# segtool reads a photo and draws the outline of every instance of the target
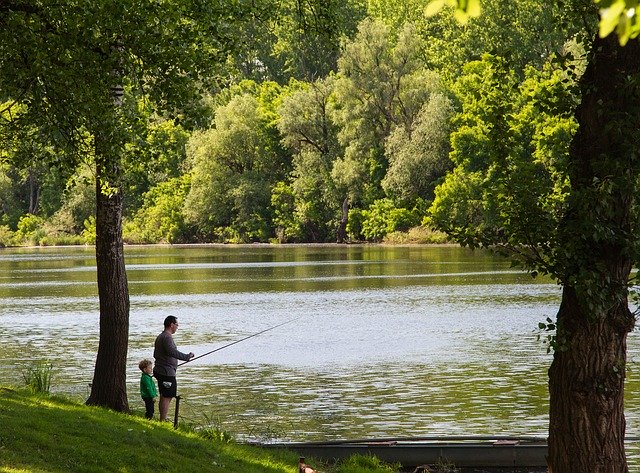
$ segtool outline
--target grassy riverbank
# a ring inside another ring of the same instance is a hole
[[[0,387],[0,473],[102,472],[141,473],[158,471],[188,473],[297,473],[298,455],[290,452],[270,452],[232,442],[210,440],[195,432],[173,429],[172,423],[163,423],[100,408],[90,407],[58,397],[32,394],[28,391]],[[321,466],[326,473],[388,473],[394,470],[367,458],[355,458],[343,465]]]

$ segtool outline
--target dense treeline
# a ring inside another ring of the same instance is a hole
[[[553,168],[563,158],[575,126],[570,114],[576,101],[572,87],[582,59],[577,32],[562,29],[564,12],[538,0],[485,2],[483,15],[462,26],[449,10],[430,17],[423,15],[427,1],[316,1],[272,0],[251,11],[235,34],[236,47],[228,54],[223,72],[216,68],[217,86],[173,114],[155,117],[149,104],[154,98],[125,88],[125,102],[150,124],[136,131],[124,157],[124,240],[131,243],[179,242],[299,242],[380,241],[392,233],[422,226],[427,237],[438,238],[427,230],[434,222],[448,229],[456,219],[473,220],[476,209],[459,207],[456,194],[473,192],[474,171],[488,166],[503,146],[516,146],[523,161],[532,159],[551,176],[534,190],[552,204],[563,196],[563,183],[553,181]],[[95,177],[90,156],[73,168],[54,165],[65,160],[48,140],[38,140],[47,130],[30,128],[3,137],[0,173],[0,244],[94,243],[95,237]],[[6,118],[20,112],[8,101],[1,109]]]

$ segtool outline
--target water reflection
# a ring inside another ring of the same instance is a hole
[[[137,393],[137,360],[152,355],[152,345],[166,315],[178,315],[182,321],[175,339],[182,350],[203,353],[289,320],[293,322],[179,368],[182,421],[200,425],[210,421],[243,437],[281,438],[290,440],[413,435],[546,435],[548,402],[546,371],[551,359],[538,337],[537,324],[556,313],[561,289],[550,280],[534,279],[490,255],[449,247],[307,246],[215,246],[207,247],[126,247],[131,304],[128,386],[131,407],[144,410]],[[55,366],[54,390],[83,399],[87,395],[98,343],[98,307],[93,249],[78,248],[49,248],[33,250],[2,250],[0,256],[0,384],[20,384],[21,370],[35,360],[50,359]],[[633,362],[627,383],[629,435],[639,435],[638,382]],[[629,359],[637,359],[639,345],[636,331],[629,337]]]

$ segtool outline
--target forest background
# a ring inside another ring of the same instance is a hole
[[[522,172],[511,183],[548,212],[556,212],[567,194],[569,185],[562,168],[577,124],[573,114],[580,99],[576,83],[586,64],[582,39],[597,32],[596,17],[584,14],[585,22],[566,21],[581,14],[562,2],[493,0],[482,3],[482,15],[461,23],[450,8],[428,16],[428,0],[263,0],[226,37],[234,43],[223,63],[211,65],[212,86],[205,95],[186,99],[174,113],[155,115],[152,96],[126,85],[122,91],[124,106],[140,118],[123,160],[124,238],[126,243],[255,242],[316,242],[381,241],[411,231],[415,242],[441,242],[445,237],[434,228],[449,230],[482,225],[477,208],[486,197],[478,190],[492,177],[491,166],[497,156],[509,156],[520,169],[536,169],[536,175]],[[95,159],[90,151],[73,167],[55,165],[68,162],[63,149],[43,138],[44,130],[26,130],[3,138],[0,150],[0,245],[94,244],[95,240]],[[17,112],[10,102],[0,103],[5,121]]]

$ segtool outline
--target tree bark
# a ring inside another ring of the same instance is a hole
[[[122,78],[125,49],[119,38],[111,45],[111,54],[119,61],[110,74],[118,81],[109,89],[113,107],[102,123],[98,123],[94,131],[96,163],[96,256],[98,291],[100,310],[100,337],[91,392],[87,404],[101,406],[124,412],[129,411],[126,387],[126,372],[129,330],[129,312],[130,306],[128,284],[125,265],[122,232],[122,221],[123,207],[121,154],[124,147],[124,139],[121,134],[122,126],[119,115],[123,104],[124,90],[120,82]]]
[[[348,223],[349,201],[348,197],[343,201],[342,208],[342,217],[339,224],[337,231],[337,243],[343,243],[346,239],[346,228]]]
[[[549,440],[549,471],[555,473],[628,473],[624,447],[625,428],[624,405],[624,387],[627,335],[634,327],[635,319],[628,307],[628,286],[633,254],[635,190],[639,172],[637,127],[640,122],[640,111],[637,106],[640,88],[637,84],[640,71],[640,49],[636,39],[624,47],[620,47],[616,35],[594,41],[588,66],[580,82],[582,100],[576,111],[579,129],[570,146],[569,173],[571,180],[571,195],[559,236],[558,251],[559,258],[564,258],[563,295],[557,318],[556,344],[553,361],[549,371],[550,411]]]
[[[117,185],[105,191],[103,187],[105,183],[111,184],[119,182],[119,161],[117,157],[98,150],[96,197],[97,195],[96,218],[96,254],[98,287],[100,307],[100,337],[90,397],[86,403],[90,405],[98,405],[125,412],[129,411],[126,387],[126,370],[129,328],[129,293],[125,266],[122,233],[122,222],[123,200],[121,188]]]
[[[569,336],[568,349],[557,348],[549,373],[550,405],[549,454],[550,471],[554,473],[622,473],[628,471],[624,448],[625,427],[624,404],[624,380],[626,360],[626,336],[633,324],[633,317],[627,307],[626,300],[610,310],[604,318],[592,323],[584,312],[573,288],[565,286],[557,322]]]
[[[30,169],[28,174],[29,190],[29,208],[28,213],[34,215],[38,214],[38,209],[40,192],[40,188],[33,171]]]

